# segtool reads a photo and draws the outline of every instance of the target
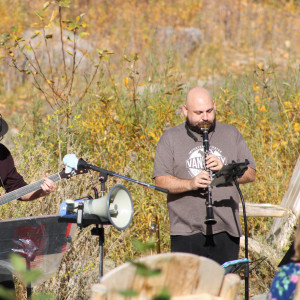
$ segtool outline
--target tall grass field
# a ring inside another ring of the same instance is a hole
[[[299,1],[201,0],[127,0],[74,0],[36,1],[14,0],[6,1],[0,0],[1,57],[0,74],[0,112],[9,124],[10,130],[2,142],[11,150],[18,170],[29,184],[41,179],[45,173],[55,174],[63,168],[63,156],[73,153],[96,166],[153,185],[152,172],[156,145],[163,131],[184,121],[181,108],[189,88],[202,86],[208,89],[216,100],[218,121],[236,126],[243,135],[256,161],[257,177],[255,182],[241,187],[246,202],[279,204],[287,188],[300,151],[300,121],[299,42],[300,10]],[[105,186],[107,190],[120,183],[130,191],[134,205],[134,217],[129,227],[122,232],[111,226],[105,226],[104,272],[142,255],[170,251],[168,214],[165,194],[123,179],[109,176]],[[91,292],[90,287],[99,280],[99,243],[90,226],[76,232],[69,248],[63,258],[55,275],[34,289],[34,293],[48,293],[55,299],[88,299]],[[48,196],[28,203],[15,201],[0,207],[2,219],[58,214],[61,202],[67,199],[76,199],[94,194],[95,188],[101,190],[97,172],[89,172],[58,183],[56,191]],[[278,263],[284,255],[286,248],[261,262],[250,275],[250,296],[267,292],[277,269],[274,259]],[[248,217],[248,236],[268,247],[266,239],[274,218]],[[153,244],[153,249],[141,251],[136,242]],[[25,294],[25,286],[19,281],[18,294]],[[153,222],[159,230],[159,235],[150,228]],[[250,253],[252,260],[259,259],[254,253]],[[245,257],[241,249],[240,258]]]

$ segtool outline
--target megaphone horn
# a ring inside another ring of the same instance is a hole
[[[71,203],[67,200],[62,203],[60,207],[60,215],[63,217],[74,217],[74,211],[68,211],[71,205],[75,210],[77,205],[76,205],[78,201],[84,202],[84,207],[83,211],[84,215],[96,215],[96,216],[108,219],[111,224],[119,230],[123,230],[127,228],[130,224],[132,220],[133,216],[133,204],[131,196],[128,190],[121,184],[117,184],[110,190],[108,194],[98,199],[84,199],[76,200]]]

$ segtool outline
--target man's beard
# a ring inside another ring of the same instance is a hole
[[[189,129],[197,133],[202,134],[202,132],[201,128],[208,127],[210,132],[214,130],[216,121],[216,116],[213,121],[214,122],[203,122],[199,123],[196,125],[192,125],[189,120],[187,116],[186,119],[186,124],[188,125]]]

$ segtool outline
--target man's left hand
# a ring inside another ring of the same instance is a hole
[[[206,167],[211,170],[213,171],[217,171],[221,170],[224,164],[223,163],[218,157],[212,154],[209,154],[206,158]]]
[[[42,185],[41,186],[42,191],[43,189],[44,194],[48,194],[52,192],[56,189],[56,184],[52,180],[48,178],[49,174],[47,172],[46,174],[46,178],[45,176],[44,181]]]

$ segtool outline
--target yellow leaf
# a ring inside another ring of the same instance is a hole
[[[148,135],[151,137],[156,138],[155,134],[152,132],[151,131]]]
[[[258,63],[257,66],[260,70],[264,71],[263,66],[263,64],[262,63]]]
[[[260,88],[257,84],[256,82],[254,85],[253,83],[253,90],[255,91],[259,91],[260,89]]]
[[[129,82],[129,77],[126,77],[125,79],[125,83],[124,81],[126,88],[128,86]]]
[[[294,129],[297,133],[298,130],[300,133],[300,123],[296,122],[293,124]]]
[[[52,81],[48,79],[46,79],[48,84],[54,84],[54,81]]]
[[[73,53],[67,50],[65,50],[66,52],[72,56],[73,56]]]
[[[81,32],[80,34],[79,32],[79,37],[82,37],[89,36],[89,33],[87,32]]]
[[[44,2],[43,9],[44,10],[46,10],[50,4],[50,3],[48,0],[45,4]]]
[[[53,27],[53,23],[49,23],[49,24],[45,26],[45,29],[52,28]]]
[[[263,106],[258,107],[259,111],[261,111],[265,112],[266,110],[265,105],[261,105]]]

